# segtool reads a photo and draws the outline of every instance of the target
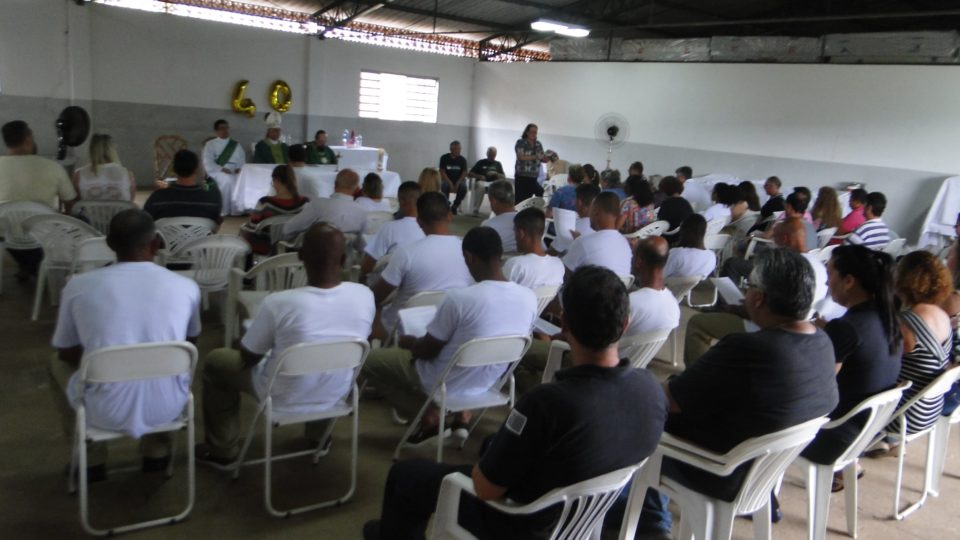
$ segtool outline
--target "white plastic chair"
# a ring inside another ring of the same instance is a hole
[[[648,224],[635,232],[623,235],[626,239],[640,239],[652,236],[660,236],[667,232],[669,228],[669,222],[665,221],[655,221]]]
[[[237,334],[239,323],[237,316],[239,305],[243,306],[250,319],[255,315],[264,299],[273,292],[306,286],[306,273],[297,253],[286,253],[268,258],[257,264],[245,273],[239,268],[230,268],[224,317],[225,327],[224,337],[225,347],[230,347]],[[254,280],[254,290],[244,290],[244,281]]]
[[[824,540],[826,535],[833,474],[837,471],[843,471],[844,490],[846,505],[847,532],[852,538],[857,538],[857,517],[858,495],[857,463],[860,456],[890,420],[905,390],[912,384],[908,381],[895,388],[877,394],[863,401],[842,417],[825,424],[820,430],[825,431],[841,426],[856,416],[865,414],[864,424],[857,436],[846,449],[832,464],[826,465],[814,463],[802,457],[797,458],[796,464],[805,469],[808,504],[808,538],[812,540]]]
[[[233,469],[233,477],[238,479],[242,465],[264,464],[264,503],[267,510],[272,516],[282,518],[309,511],[342,504],[351,498],[356,488],[358,453],[359,415],[359,392],[356,379],[369,351],[369,343],[362,339],[348,339],[332,342],[299,344],[286,349],[277,360],[270,375],[266,397],[259,402],[256,413],[250,423],[244,443]],[[284,510],[276,509],[272,501],[272,463],[276,461],[311,455],[315,464],[329,451],[323,445],[333,429],[332,421],[317,448],[278,455],[273,454],[273,430],[278,427],[322,420],[336,419],[351,415],[351,478],[349,488],[345,494],[335,499]],[[299,406],[295,412],[274,408],[270,393],[277,377],[305,377],[349,369],[353,371],[352,378],[340,401],[332,406],[306,413]],[[262,415],[264,428],[264,458],[243,461],[249,449],[258,421]]]
[[[532,290],[537,298],[538,305],[537,316],[539,316],[553,300],[557,296],[560,286],[541,286]]]
[[[935,458],[936,468],[931,489],[932,494],[938,497],[940,490],[940,483],[941,477],[944,473],[949,443],[949,438],[952,425],[960,423],[960,406],[950,415],[940,417],[937,422],[937,427],[934,433],[933,442],[935,449]]]
[[[629,336],[623,336],[620,340],[618,346],[618,354],[620,358],[626,358],[634,369],[645,369],[666,341],[674,329],[665,329],[639,333]],[[564,352],[570,351],[570,346],[566,341],[554,340],[550,344],[547,360],[542,377],[541,383],[548,383],[554,381],[555,373],[561,369],[562,356]]]
[[[938,423],[912,434],[907,434],[909,421],[906,412],[920,400],[936,398],[947,392],[960,377],[960,365],[947,370],[935,379],[927,386],[897,409],[890,421],[899,420],[899,432],[900,442],[897,453],[898,463],[894,500],[894,517],[898,520],[902,520],[922,506],[925,502],[929,494],[934,494],[934,477],[939,465],[936,460],[935,443]],[[916,502],[900,510],[900,497],[903,478],[906,447],[909,443],[925,436],[930,436],[927,446],[927,453],[924,471],[924,480],[921,498]]]
[[[520,202],[515,205],[515,211],[519,212],[524,209],[531,207],[535,207],[542,210],[546,207],[546,202],[544,198],[540,197],[532,197]]]
[[[295,218],[296,214],[285,214],[269,217],[258,222],[254,232],[258,235],[262,235],[269,234],[271,246],[274,246],[283,239],[283,230],[284,224]]]
[[[26,218],[35,215],[42,215],[57,214],[54,210],[44,204],[28,201],[11,201],[0,203],[0,241],[0,291],[2,291],[3,262],[5,258],[2,250],[7,249],[16,251],[37,249],[41,246],[34,238],[23,230],[23,223]]]
[[[818,242],[818,248],[824,248],[830,242],[837,231],[837,227],[829,227],[817,232]]]
[[[690,298],[693,290],[704,278],[700,276],[675,276],[664,279],[665,285],[674,295],[678,302],[686,301],[688,306],[692,306]],[[679,334],[680,330],[679,327],[673,330],[670,338],[671,344],[671,355],[670,360],[673,367],[679,367]],[[713,298],[715,303],[716,297]],[[716,287],[714,291],[716,295]]]
[[[101,236],[100,232],[89,225],[75,218],[60,214],[49,214],[47,215],[36,215],[26,218],[22,224],[24,231],[33,236],[43,249],[43,259],[39,267],[31,320],[36,321],[39,314],[44,287],[48,287],[48,294],[51,305],[56,305],[65,278],[72,268],[75,255],[79,244],[84,240]]]
[[[764,238],[758,236],[754,236],[750,238],[747,249],[745,253],[744,258],[748,260],[752,258],[756,250],[760,244],[773,244],[773,240]]]
[[[893,239],[885,246],[881,250],[886,253],[890,255],[895,259],[901,255],[905,247],[906,242],[906,238],[896,238],[898,239]]]
[[[109,232],[109,226],[113,217],[120,212],[126,210],[139,208],[135,203],[128,201],[86,201],[82,200],[75,203],[71,210],[71,215],[87,222],[93,227],[106,236]]]
[[[241,238],[231,235],[209,235],[192,241],[182,246],[179,250],[185,255],[190,256],[192,263],[190,270],[177,272],[189,277],[199,285],[203,298],[204,309],[209,308],[209,293],[226,290],[229,284],[231,269],[239,266],[243,262],[243,258],[250,252],[250,246]]]
[[[553,489],[536,500],[526,505],[520,505],[510,502],[487,501],[483,503],[503,513],[511,515],[530,515],[554,506],[563,505],[559,517],[548,539],[569,539],[600,538],[600,531],[605,515],[638,469],[645,465],[645,460],[638,465],[621,469],[565,487]],[[433,531],[431,538],[435,540],[456,539],[468,540],[477,538],[458,524],[458,516],[462,493],[476,497],[472,479],[461,473],[453,473],[444,477],[439,494]]]
[[[73,260],[69,274],[75,274],[87,272],[117,262],[116,254],[108,245],[104,237],[87,238],[80,242]]]
[[[715,254],[717,261],[714,271],[714,276],[718,276],[723,263],[728,256],[728,252],[732,243],[732,237],[728,234],[716,234],[712,235],[708,235],[704,237],[704,248],[711,251]]]
[[[749,211],[739,218],[727,224],[727,227],[731,228],[738,238],[741,238],[746,236],[750,229],[754,227],[760,218],[759,212]]]
[[[116,383],[176,376],[185,374],[192,378],[196,366],[198,354],[196,348],[189,342],[165,342],[109,347],[93,351],[84,355],[75,381],[78,387],[78,395],[83,396],[86,384]],[[82,527],[88,534],[101,536],[116,534],[151,527],[176,523],[186,518],[191,511],[195,500],[194,425],[194,404],[192,392],[189,392],[184,412],[168,423],[154,427],[149,434],[187,430],[187,504],[184,510],[174,515],[106,529],[97,529],[91,526],[89,519],[86,442],[104,442],[129,436],[122,432],[87,426],[85,404],[82,396],[76,410],[76,420],[69,480],[69,491],[74,494],[77,490],[76,476],[79,476],[80,515]],[[166,474],[172,476],[174,458],[171,454]]]
[[[635,276],[631,275],[621,275],[623,276],[618,276],[623,283],[627,290],[629,291],[633,285],[635,281]]]
[[[394,215],[392,212],[380,211],[367,212],[363,234],[370,235],[374,235],[386,224],[394,221]]]
[[[651,467],[633,483],[619,538],[633,538],[646,488],[651,487],[668,496],[680,506],[682,515],[679,539],[695,538],[702,540],[731,538],[734,517],[741,515],[752,515],[755,538],[771,538],[771,517],[770,494],[781,479],[785,470],[828,420],[817,418],[783,430],[744,441],[723,455],[717,454],[666,433],[662,437],[656,451],[651,459]],[[706,496],[682,485],[674,479],[660,475],[659,466],[664,456],[719,476],[729,476],[740,466],[749,462],[749,468],[739,492],[732,503]]]
[[[816,253],[816,257],[824,264],[826,265],[829,261],[832,255],[833,250],[840,246],[838,245],[829,245],[822,248]]]
[[[207,218],[189,217],[176,217],[172,218],[164,218],[156,220],[155,225],[157,230],[165,244],[163,259],[164,264],[189,263],[193,260],[183,252],[183,246],[197,239],[211,235],[217,228],[216,222]]]
[[[707,236],[720,234],[723,228],[729,223],[730,219],[729,217],[722,217],[713,219],[707,222],[705,235]]]
[[[443,434],[445,430],[445,414],[480,409],[480,413],[476,415],[468,430],[468,438],[479,423],[487,408],[506,405],[512,409],[515,402],[515,383],[513,372],[516,366],[529,348],[532,339],[527,335],[504,336],[472,339],[457,349],[438,381],[428,394],[428,398],[402,437],[394,452],[394,460],[399,459],[400,452],[407,445],[406,441],[419,426],[421,419],[433,402],[440,408],[439,434]],[[447,395],[446,379],[453,369],[460,368],[466,369],[492,366],[504,365],[504,372],[491,387],[467,394]],[[442,461],[444,436],[437,436],[437,463]],[[461,449],[466,444],[466,437],[460,444]],[[508,393],[501,391],[506,384]]]

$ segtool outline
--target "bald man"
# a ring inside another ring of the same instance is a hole
[[[691,318],[687,328],[684,347],[684,366],[689,367],[718,340],[731,333],[756,330],[751,325],[745,324],[749,318],[741,305],[727,307],[727,313],[700,313]],[[813,269],[815,288],[813,295],[813,306],[808,318],[817,313],[829,312],[834,316],[842,314],[827,296],[827,275],[825,265],[815,257],[806,253],[806,227],[801,217],[790,217],[774,225],[772,237],[776,246],[790,249],[801,253]],[[748,276],[754,267],[752,261],[740,259],[729,259],[720,275],[726,275],[739,285],[740,278]]]
[[[197,447],[197,460],[220,466],[228,466],[236,460],[240,446],[240,413],[241,393],[249,394],[259,401],[265,399],[272,371],[283,352],[293,345],[344,339],[367,339],[370,335],[375,313],[373,293],[366,286],[341,281],[340,270],[346,258],[346,245],[343,233],[330,225],[321,223],[310,226],[304,237],[303,248],[298,252],[307,273],[308,286],[274,293],[266,297],[237,349],[216,349],[206,359],[203,371],[203,410],[207,443]],[[310,412],[331,407],[342,399],[350,389],[353,371],[348,369],[303,377],[278,377],[270,392],[274,406],[288,408],[309,405]],[[322,445],[329,437],[330,422],[313,422],[306,425],[305,435],[311,445]]]
[[[630,323],[624,335],[629,337],[636,334],[661,330],[673,330],[679,325],[680,317],[679,304],[670,290],[665,287],[664,272],[669,250],[668,242],[663,237],[655,236],[641,239],[634,254],[632,271],[639,289],[630,293],[631,317]]]
[[[315,223],[325,222],[339,229],[344,233],[361,233],[365,227],[367,211],[354,202],[354,195],[360,183],[359,175],[353,169],[343,169],[335,176],[334,193],[328,198],[318,198],[313,200],[298,214],[284,225],[283,233],[285,238],[292,239]]]

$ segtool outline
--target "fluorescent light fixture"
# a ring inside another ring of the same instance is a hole
[[[539,19],[531,23],[531,29],[542,32],[554,32],[558,34],[570,37],[580,38],[589,36],[590,31],[583,27],[546,19]]]

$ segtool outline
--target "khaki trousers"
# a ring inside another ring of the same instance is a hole
[[[417,414],[427,399],[427,395],[422,390],[419,376],[413,364],[414,360],[411,352],[405,349],[393,347],[376,349],[371,351],[361,371],[361,376],[377,388],[402,417],[412,420]]]
[[[744,319],[735,315],[726,313],[701,313],[693,316],[688,323],[684,343],[684,364],[687,369],[694,364],[717,341],[729,334],[744,332]]]

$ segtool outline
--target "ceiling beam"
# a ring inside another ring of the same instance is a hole
[[[784,25],[826,22],[857,21],[864,21],[894,19],[905,19],[960,16],[960,9],[946,10],[890,13],[868,13],[845,15],[783,17],[713,21],[700,21],[673,23],[633,24],[624,25],[620,28],[651,30],[677,28],[691,28],[756,25],[784,24]]]
[[[395,3],[386,3],[382,8],[394,11],[426,17],[435,17],[439,19],[473,25],[500,31],[508,31],[514,29],[510,26],[486,20],[467,17],[445,12],[436,12],[430,9],[424,9],[399,5]],[[357,2],[363,4],[375,4],[380,2]]]

